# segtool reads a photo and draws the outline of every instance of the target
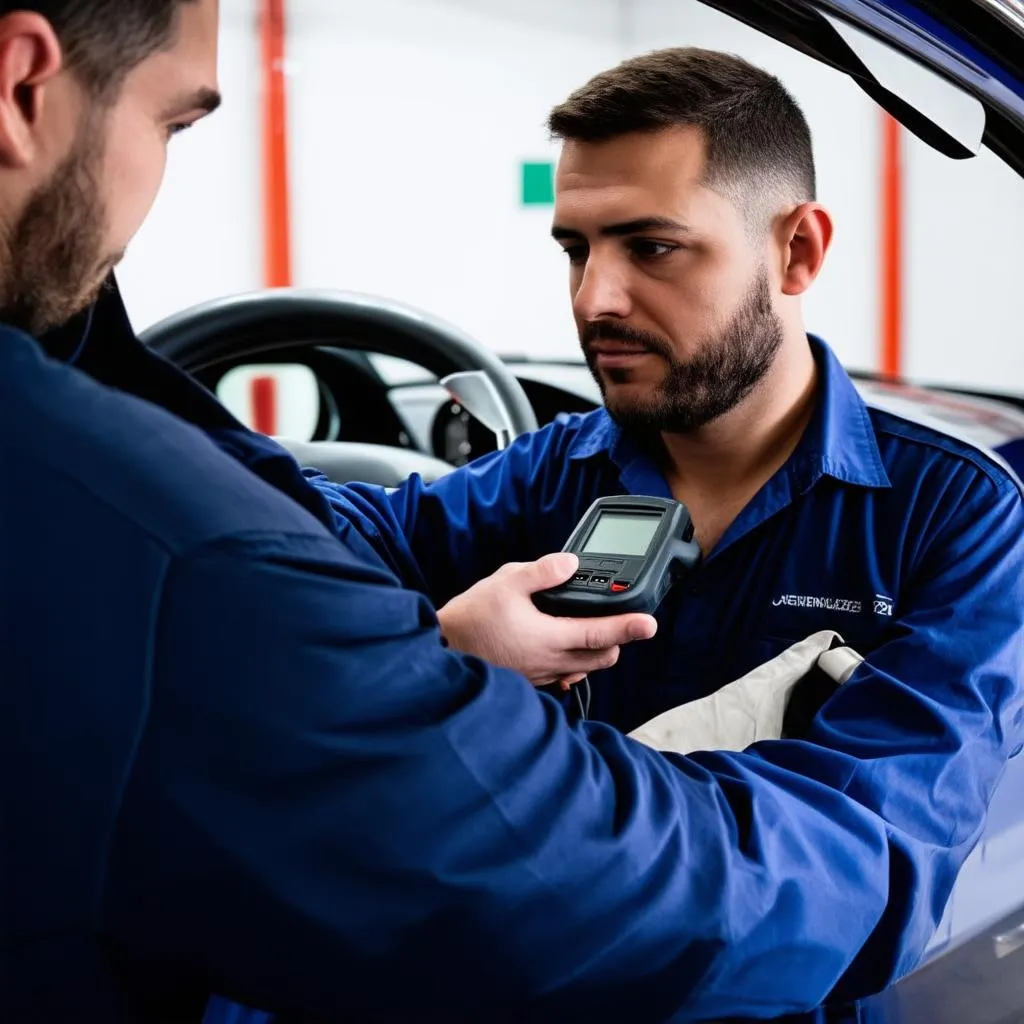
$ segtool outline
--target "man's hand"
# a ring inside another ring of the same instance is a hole
[[[568,581],[579,567],[576,555],[557,552],[530,563],[510,563],[449,602],[438,613],[442,633],[452,648],[483,658],[493,664],[518,670],[536,687],[560,681],[565,687],[582,679],[587,673],[615,665],[621,644],[653,637],[658,626],[652,616],[636,613],[594,618],[570,618],[549,616],[539,611],[530,599],[532,594]]]

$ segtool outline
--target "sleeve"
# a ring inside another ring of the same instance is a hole
[[[897,638],[872,656],[823,709],[810,742],[773,741],[740,753],[659,755],[598,722],[570,727],[559,707],[520,678],[443,649],[427,602],[380,574],[353,571],[333,542],[315,550],[221,547],[186,558],[168,582],[161,618],[151,714],[124,797],[103,902],[106,932],[142,979],[166,962],[238,1002],[298,1014],[505,1020],[766,1018],[808,1011],[830,997],[848,999],[871,992],[918,961],[963,859],[980,834],[989,797],[1022,735],[1022,518],[1020,497],[1006,492],[997,501],[962,503],[939,532],[925,557]]]
[[[333,508],[337,534],[344,540],[355,530],[367,539],[404,584],[428,596],[438,607],[510,561],[529,561],[561,548],[591,499],[585,470],[568,458],[579,417],[572,417],[516,439],[509,448],[483,457],[429,485],[416,474],[395,490],[364,484],[336,485],[314,470],[305,474]]]
[[[536,693],[523,679],[442,648],[425,600],[372,573],[354,574],[327,538],[320,547],[224,546],[195,554],[175,567],[163,598],[148,719],[124,793],[102,899],[103,933],[140,987],[171,969],[176,983],[200,982],[241,1004],[300,1015],[451,1020],[694,1019],[767,1007],[778,1013],[812,1006],[826,994],[884,913],[885,891],[876,881],[887,850],[881,821],[828,786],[768,766],[758,786],[744,786],[738,761],[716,773],[684,758],[674,763],[600,723],[571,728],[556,702]],[[776,941],[758,954],[763,971],[710,998],[725,967],[751,952],[734,940],[751,933],[753,920]],[[833,850],[848,885],[820,890],[821,850]],[[786,841],[757,841],[750,832],[787,833]]]
[[[849,804],[876,815],[886,834],[885,875],[873,881],[886,896],[884,914],[836,989],[838,999],[877,991],[909,972],[918,964],[940,920],[960,867],[983,833],[988,806],[1008,760],[1024,747],[1024,505],[1015,482],[970,470],[951,480],[922,549],[900,602],[890,640],[867,657],[816,718],[805,743],[766,743],[749,755],[757,773],[782,769],[841,791]],[[843,858],[830,852],[828,862],[820,866],[819,884],[847,886]],[[719,771],[714,754],[697,758],[709,771]]]
[[[989,803],[1007,764],[1024,747],[1024,505],[1017,485],[1010,479],[967,470],[949,482],[900,601],[889,641],[870,653],[816,717],[805,742],[765,742],[750,751],[748,763],[758,776],[781,769],[843,793],[848,805],[871,812],[885,829],[886,853],[872,886],[885,894],[885,912],[835,990],[839,1000],[880,990],[917,967],[938,925],[959,870],[982,835]],[[826,861],[812,869],[820,872],[819,886],[848,886],[844,856],[828,850]],[[718,756],[708,753],[693,758],[714,773],[722,771]],[[724,975],[720,982],[726,992],[736,975]]]

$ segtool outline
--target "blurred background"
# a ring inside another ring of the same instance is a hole
[[[173,141],[165,190],[118,276],[138,330],[203,300],[278,284],[359,291],[404,301],[450,321],[499,354],[551,359],[575,358],[579,351],[569,311],[566,259],[550,238],[550,177],[557,149],[545,136],[547,111],[592,75],[630,55],[670,45],[698,45],[736,52],[779,76],[801,103],[813,130],[822,200],[834,214],[837,232],[831,257],[806,303],[808,327],[826,338],[850,369],[896,373],[915,381],[1024,394],[1024,335],[1019,300],[1024,264],[1024,192],[1017,177],[989,153],[960,163],[943,157],[894,125],[850,79],[691,0],[222,0],[221,86],[226,104],[216,116]],[[286,367],[274,370],[298,421],[316,383]],[[241,376],[224,382],[221,396],[240,411],[249,384]],[[283,145],[267,147],[276,123]],[[285,160],[286,180],[274,168],[274,159]]]

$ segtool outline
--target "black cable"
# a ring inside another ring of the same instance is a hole
[[[589,715],[591,700],[591,691],[589,678],[585,676],[581,682],[573,686],[573,690],[579,716],[581,720],[587,720]]]
[[[572,687],[573,692],[580,721],[586,719],[586,713],[583,698],[580,692],[580,683]]]

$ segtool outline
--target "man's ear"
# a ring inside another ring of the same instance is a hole
[[[819,274],[832,239],[833,229],[832,218],[826,209],[817,203],[804,203],[794,209],[777,226],[776,237],[781,257],[781,284],[783,293],[790,296],[800,296],[809,288]]]
[[[46,86],[61,72],[63,65],[61,46],[50,23],[40,15],[26,12],[17,12],[0,17],[0,165],[10,167],[26,166],[38,150],[37,131],[42,113]]]

